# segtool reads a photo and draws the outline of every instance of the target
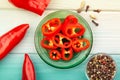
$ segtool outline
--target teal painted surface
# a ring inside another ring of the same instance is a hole
[[[39,54],[29,54],[33,62],[35,67],[37,80],[87,80],[87,78],[85,74],[85,68],[87,67],[85,67],[88,60],[88,58],[81,64],[73,68],[67,69],[60,69],[52,67],[47,64],[42,60],[40,58],[38,55]],[[24,54],[9,54],[4,60],[0,61],[0,80],[21,80],[22,71],[22,67],[24,56]],[[111,55],[116,62],[117,64],[117,72],[114,80],[120,80],[120,55]]]

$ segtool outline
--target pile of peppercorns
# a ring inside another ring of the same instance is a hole
[[[89,61],[87,65],[87,74],[90,80],[113,80],[113,78],[115,74],[116,70],[116,66],[114,60],[109,56],[105,54],[101,53],[99,54],[98,54],[92,57]]]

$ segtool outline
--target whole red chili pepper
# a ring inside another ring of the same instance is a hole
[[[22,76],[22,80],[36,80],[35,71],[34,66],[29,56],[27,55],[29,54],[25,54],[24,63],[23,63]]]
[[[31,11],[40,15],[42,15],[42,14],[48,5],[50,1],[51,0],[9,0],[9,2],[10,2],[17,7],[25,9]]]
[[[23,38],[26,32],[29,27],[29,24],[24,24],[20,25],[11,30],[2,36],[0,38],[0,60],[1,60],[14,48]]]
[[[72,41],[69,37],[62,35],[64,34],[58,33],[54,36],[53,36],[52,40],[54,45],[58,47],[67,48],[71,46],[72,45]]]

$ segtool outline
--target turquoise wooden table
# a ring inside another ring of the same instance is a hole
[[[83,63],[78,65],[78,66],[68,69],[60,69],[52,67],[47,64],[40,58],[35,49],[34,42],[34,36],[35,30],[40,21],[48,14],[61,9],[68,10],[75,12],[79,8],[81,0],[51,0],[51,2],[47,9],[42,16],[40,16],[31,12],[21,9],[19,9],[11,5],[8,1],[9,0],[0,0],[0,36],[14,27],[20,24],[24,23],[28,23],[30,24],[30,28],[24,39],[20,42],[20,44],[15,47],[6,58],[1,61],[0,62],[0,80],[21,80],[22,70],[22,66],[23,62],[24,54],[27,53],[29,54],[32,60],[35,67],[37,80],[88,80],[86,76],[85,70],[87,61],[89,60],[89,57],[100,52],[104,52],[110,55],[115,61],[117,65],[117,72],[114,80],[120,80],[120,33],[120,0],[85,0],[86,4],[86,5],[90,5],[90,8],[88,12],[83,11],[78,15],[80,15],[86,19],[86,20],[89,24],[93,32],[93,46],[89,56]],[[91,18],[89,16],[90,14],[94,14],[97,18],[96,22],[100,23],[99,24],[99,26],[97,27],[91,22]],[[95,9],[99,9],[103,10],[98,14],[91,11]]]

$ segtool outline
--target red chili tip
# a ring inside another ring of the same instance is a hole
[[[29,54],[25,53],[25,57],[29,56],[27,55]]]
[[[19,43],[20,43],[20,42],[24,37],[28,28],[29,28],[29,24],[23,24],[19,25],[15,27],[9,31],[5,33],[5,34],[0,37],[0,60],[1,60],[10,53],[11,50],[14,49],[15,46]]]
[[[29,24],[21,24],[21,26],[26,26],[24,27],[29,28]]]
[[[25,54],[25,59],[30,59],[29,55],[26,53]]]

